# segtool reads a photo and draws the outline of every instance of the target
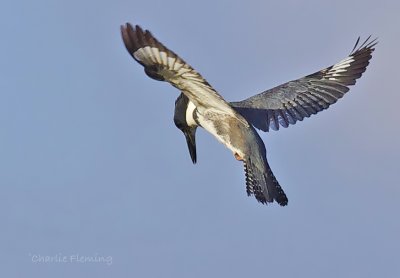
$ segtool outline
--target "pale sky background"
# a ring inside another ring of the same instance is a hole
[[[400,5],[399,1],[146,1],[43,1],[16,0],[2,3],[0,10],[0,180],[0,277],[345,277],[400,277],[400,146],[400,130],[398,120],[399,93]],[[365,74],[343,99],[329,109],[279,132],[263,133],[270,165],[289,198],[289,206],[262,205],[246,195],[243,166],[235,160],[230,152],[202,129],[197,133],[198,165],[192,165],[183,135],[173,124],[173,110],[178,91],[167,84],[150,80],[128,54],[121,41],[119,27],[126,22],[143,25],[194,67],[229,101],[240,100],[287,81],[298,78],[335,63],[349,54],[358,36],[365,38],[370,35],[380,38],[372,61]],[[76,256],[112,257],[112,264],[68,262],[37,263],[34,256]]]

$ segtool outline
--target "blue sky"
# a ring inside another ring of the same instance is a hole
[[[397,121],[399,98],[398,79],[398,50],[400,46],[400,4],[396,1],[154,1],[24,1],[5,2],[0,10],[0,29],[2,36],[0,47],[0,214],[2,221],[0,244],[1,277],[251,277],[399,277],[400,191],[399,184],[400,132]],[[174,105],[178,92],[167,84],[150,80],[126,52],[120,37],[119,26],[126,22],[143,25],[194,67],[229,101],[240,100],[287,81],[298,78],[339,61],[350,52],[357,37],[377,36],[379,43],[367,72],[343,99],[326,111],[280,131],[262,134],[267,150],[270,165],[289,198],[289,205],[283,208],[275,204],[263,206],[246,196],[243,168],[221,144],[203,130],[197,132],[198,164],[192,165],[183,136],[172,122]],[[70,256],[113,258],[111,263],[73,261]],[[68,262],[37,262],[39,256],[67,257]]]

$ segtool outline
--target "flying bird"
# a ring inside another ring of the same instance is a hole
[[[157,40],[148,30],[143,30],[140,26],[127,23],[121,27],[122,38],[126,48],[132,57],[143,66],[146,74],[152,79],[168,82],[181,92],[175,103],[174,123],[185,135],[190,155],[194,164],[197,160],[195,135],[197,127],[202,127],[210,133],[219,141],[231,150],[236,159],[243,162],[245,173],[247,195],[254,195],[258,202],[265,204],[275,202],[282,206],[287,205],[288,199],[273,173],[267,161],[265,146],[255,128],[266,132],[270,130],[278,130],[280,126],[287,127],[327,108],[349,91],[348,86],[355,84],[357,79],[364,73],[377,43],[376,39],[372,40],[368,37],[361,45],[359,37],[349,56],[338,63],[319,71],[296,80],[288,82],[239,102],[227,102],[222,97],[203,77],[180,57]]]

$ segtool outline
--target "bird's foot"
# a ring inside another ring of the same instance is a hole
[[[234,156],[238,161],[243,161],[243,158],[237,153],[235,153]]]

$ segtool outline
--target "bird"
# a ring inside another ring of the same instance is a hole
[[[298,79],[287,82],[238,102],[227,102],[196,70],[158,40],[149,30],[145,30],[138,25],[127,23],[121,26],[121,34],[123,42],[128,52],[134,60],[144,67],[145,74],[155,80],[168,82],[181,92],[175,102],[174,123],[184,134],[192,162],[197,163],[196,144],[195,136],[197,128],[201,127],[211,134],[231,151],[236,159],[243,162],[245,174],[246,190],[248,196],[254,195],[257,201],[262,204],[277,202],[282,207],[288,205],[288,199],[272,171],[266,157],[267,153],[264,143],[256,129],[266,132],[270,130],[277,130],[281,127],[285,128],[328,108],[349,91],[349,86],[354,85],[366,70],[378,40],[369,36],[362,44],[359,37],[349,55],[338,63]]]

